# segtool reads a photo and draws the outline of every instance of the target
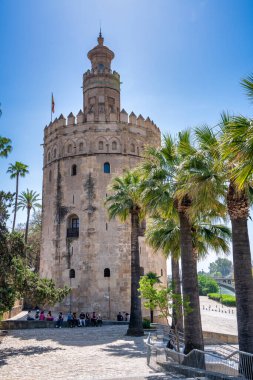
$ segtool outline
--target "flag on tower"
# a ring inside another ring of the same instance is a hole
[[[55,111],[55,105],[53,93],[52,92],[51,105],[51,112],[54,113]]]

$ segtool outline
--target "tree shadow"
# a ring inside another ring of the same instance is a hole
[[[124,340],[127,342],[120,344],[116,345],[108,344],[106,348],[102,348],[102,350],[114,356],[122,356],[130,358],[138,358],[142,357],[145,358],[147,354],[146,353],[146,348],[144,345],[143,340],[139,341],[135,340],[133,344],[132,339],[129,339],[129,337],[125,338]]]
[[[27,347],[18,348],[10,347],[2,349],[0,349],[0,367],[7,364],[8,357],[9,358],[13,356],[31,356],[36,354],[37,355],[59,350],[65,350],[62,348],[54,348],[47,346],[48,347],[34,346],[25,346]]]
[[[40,329],[35,329],[9,330],[8,337],[12,338],[16,338],[20,340],[27,341],[31,339],[35,339],[42,342],[46,340],[50,340],[56,342],[61,346],[70,346],[83,347],[99,345],[109,345],[118,340],[126,342],[131,342],[131,346],[137,345],[137,348],[141,344],[144,348],[143,337],[130,337],[125,335],[127,330],[128,326],[103,326],[101,327],[86,327],[64,328],[58,329],[54,328]]]

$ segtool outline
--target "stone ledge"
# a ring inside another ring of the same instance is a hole
[[[25,320],[4,320],[6,321],[1,321],[0,324],[1,329],[8,330],[32,329],[43,328],[55,328],[56,321],[41,321],[33,320],[29,321]],[[104,322],[103,320],[103,325],[128,325],[128,321],[113,321],[105,320]],[[67,321],[63,321],[63,327],[68,327]]]
[[[236,335],[221,333],[214,332],[208,331],[203,331],[204,343],[209,345],[216,344],[224,343],[227,344],[238,344],[238,336]]]

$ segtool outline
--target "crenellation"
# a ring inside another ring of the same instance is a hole
[[[129,116],[129,122],[130,124],[134,124],[135,126],[137,118],[134,112],[132,111],[130,115]]]
[[[67,120],[67,124],[68,126],[72,126],[75,125],[75,117],[73,113],[71,112],[68,116]]]
[[[123,108],[120,113],[120,122],[124,123],[128,123],[128,114],[125,110],[124,108]]]
[[[82,110],[80,110],[77,115],[77,119],[76,117],[77,121],[77,124],[83,124],[84,120],[84,112],[83,114]]]
[[[137,119],[137,125],[141,127],[144,127],[145,125],[143,116],[140,114]]]
[[[66,126],[66,119],[63,115],[62,113],[59,117],[58,122],[58,126],[61,127]]]

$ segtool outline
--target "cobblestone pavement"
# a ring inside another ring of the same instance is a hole
[[[50,379],[78,380],[103,379],[142,379],[147,378],[151,380],[172,378],[164,375],[159,376],[155,374],[155,369],[148,367],[146,363],[146,351],[143,337],[134,338],[125,336],[127,326],[104,326],[100,328],[78,328],[15,330],[9,331],[8,335],[0,346],[0,380],[32,380],[37,378]]]

